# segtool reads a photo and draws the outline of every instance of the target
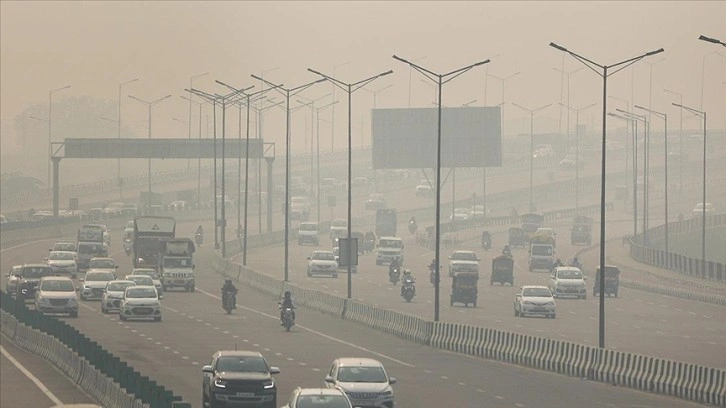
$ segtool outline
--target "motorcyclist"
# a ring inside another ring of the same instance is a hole
[[[227,293],[231,293],[232,297],[233,309],[236,309],[236,294],[238,293],[238,289],[234,286],[231,279],[230,278],[226,278],[224,284],[221,289],[221,291],[223,295],[223,301],[222,299],[223,305],[222,305],[224,308],[224,295]]]
[[[397,259],[393,259],[390,264],[389,267],[389,277],[392,277],[393,273],[394,270],[399,269],[400,271],[400,265]]]
[[[505,245],[502,251],[502,254],[506,256],[511,256],[511,250],[509,244]]]
[[[417,223],[415,216],[412,216],[409,221],[409,225],[410,224],[416,225]]]
[[[283,297],[278,304],[280,308],[280,325],[284,325],[283,319],[284,317],[284,311],[286,308],[290,308],[292,312],[293,325],[295,321],[295,308],[293,299],[291,296],[291,292],[289,291],[285,291]]]
[[[580,269],[582,268],[582,264],[579,262],[578,257],[574,257],[571,262],[570,265],[570,266],[580,268]]]
[[[552,267],[553,271],[555,268],[564,266],[560,258],[557,258],[555,262],[553,263]]]
[[[200,224],[196,230],[196,235],[203,236],[203,231],[204,233],[202,225]]]
[[[401,296],[403,296],[405,286],[411,286],[413,289],[415,295],[415,279],[412,275],[410,270],[407,269],[403,271],[402,283],[401,288]]]

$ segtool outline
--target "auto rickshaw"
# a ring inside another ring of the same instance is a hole
[[[509,229],[509,235],[508,242],[510,247],[521,247],[523,248],[527,246],[527,236],[525,232],[522,228],[514,227]]]
[[[492,259],[492,268],[490,280],[490,285],[496,282],[502,285],[507,282],[513,287],[513,273],[514,261],[511,255],[500,255]]]
[[[609,265],[605,265],[604,292],[609,298],[611,294],[616,298],[618,294],[619,284],[619,278],[620,270],[617,266]],[[595,281],[593,289],[593,296],[598,296],[600,292],[600,267],[598,266],[595,273]]]
[[[452,281],[452,291],[450,303],[452,307],[456,303],[463,303],[467,308],[471,303],[474,308],[476,306],[478,291],[477,285],[478,279],[478,275],[475,273],[464,272],[454,273]]]
[[[487,231],[483,231],[481,237],[481,246],[486,250],[492,249],[491,248],[492,244],[491,240],[491,236],[489,232]]]

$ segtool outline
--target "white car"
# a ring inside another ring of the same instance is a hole
[[[548,287],[544,286],[523,286],[519,288],[515,296],[514,305],[514,316],[523,317],[528,314],[533,315],[543,315],[549,318],[555,318],[556,314],[556,304],[551,292]]]
[[[455,208],[453,213],[452,213],[450,217],[450,221],[463,221],[467,220],[471,218],[471,214],[468,208]]]
[[[50,252],[57,251],[61,251],[72,252],[77,255],[77,249],[76,244],[75,242],[65,241],[59,241],[55,243],[54,243],[53,247],[49,249]]]
[[[115,280],[108,283],[101,298],[101,310],[104,314],[120,310],[121,298],[122,300],[126,287],[135,286],[136,282],[125,280]]]
[[[157,290],[160,299],[163,299],[163,287],[161,277],[158,272],[154,269],[148,268],[133,268],[131,274],[132,276],[136,276],[141,275],[150,277],[152,280],[152,284]],[[146,282],[142,285],[147,285],[148,283]]]
[[[69,274],[71,276],[75,276],[77,270],[76,257],[76,253],[67,251],[51,251],[45,261],[51,268],[54,274],[65,273]]]
[[[320,274],[328,275],[336,279],[338,275],[338,263],[333,252],[331,251],[314,251],[308,259],[307,276],[310,277]]]
[[[51,276],[42,278],[35,293],[35,306],[38,311],[42,313],[67,313],[71,317],[78,317],[79,302],[76,292],[76,288],[72,280],[68,277]]]
[[[115,280],[115,276],[112,272],[104,271],[95,271],[89,270],[80,281],[83,284],[80,295],[81,300],[97,299],[101,299],[106,286],[110,281]]]
[[[433,196],[434,192],[433,188],[430,185],[426,184],[420,184],[415,187],[415,195],[418,197],[428,197]]]
[[[474,205],[473,207],[472,205],[470,212],[470,216],[473,218],[480,218],[485,216],[489,216],[491,215],[491,211],[487,209],[486,209],[484,205]]]
[[[351,401],[342,390],[330,388],[303,388],[297,387],[292,393],[286,405],[280,408],[353,408]]]
[[[93,270],[94,271],[102,271],[114,273],[118,267],[115,262],[112,258],[100,257],[93,257],[89,262],[88,267],[89,271]]]
[[[558,297],[573,296],[578,298],[587,299],[587,291],[584,277],[581,270],[576,267],[567,266],[565,267],[558,267],[553,270],[550,279],[549,287],[554,297]]]
[[[479,263],[480,259],[478,257],[473,251],[465,250],[455,250],[449,258],[449,276],[452,277],[456,273],[461,272],[474,273],[479,274]]]
[[[136,283],[136,285],[141,286],[153,286],[155,287],[153,280],[150,276],[144,275],[125,275],[124,280],[132,281]]]
[[[153,318],[154,321],[160,322],[162,319],[162,313],[161,306],[156,289],[152,286],[131,286],[126,288],[120,305],[119,318],[123,321],[130,319],[148,319]]]
[[[389,377],[383,365],[377,360],[366,358],[338,358],[333,363],[325,378],[325,387],[342,390],[348,396],[354,407],[369,407],[392,408],[394,404],[394,394],[392,386],[397,380],[393,377]]]
[[[701,217],[704,211],[704,205],[702,202],[698,202],[700,203],[697,203],[692,212],[694,217]],[[705,212],[707,216],[713,214],[714,212],[713,204],[707,202],[705,205]]]
[[[336,237],[340,237],[342,233],[347,235],[347,220],[343,219],[333,219],[330,224],[330,238],[333,239]]]

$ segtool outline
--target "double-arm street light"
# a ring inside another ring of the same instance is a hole
[[[706,134],[707,116],[705,111],[701,111],[679,104],[673,103],[673,105],[685,109],[694,114],[703,118],[703,163],[702,186],[702,242],[702,260],[701,273],[704,274],[706,266],[706,168],[707,136]]]
[[[603,65],[596,63],[551,41],[550,46],[570,55],[582,63],[603,78],[603,99],[602,122],[602,143],[601,147],[602,151],[601,170],[600,242],[600,277],[599,332],[599,348],[605,348],[605,303],[604,285],[605,271],[605,202],[606,180],[606,139],[607,123],[606,119],[607,111],[607,78],[638,61],[646,57],[654,55],[664,51],[662,48],[610,65]],[[608,72],[613,69],[614,71]]]
[[[569,110],[573,110],[576,114],[576,132],[575,136],[576,140],[576,159],[575,163],[576,173],[576,209],[579,215],[579,171],[580,167],[579,162],[580,157],[579,148],[580,143],[579,142],[580,138],[579,133],[579,113],[583,111],[596,105],[596,103],[591,104],[580,108],[574,108],[568,105],[560,103],[561,106],[568,109],[568,135],[569,133]],[[569,91],[569,84],[568,89]]]
[[[511,103],[515,106],[529,113],[530,115],[530,150],[529,154],[530,164],[530,172],[529,195],[529,203],[528,212],[535,212],[533,201],[533,123],[534,115],[552,105],[553,104],[548,104],[535,109],[531,109],[527,108],[515,103]]]
[[[309,106],[315,117],[313,122],[315,127],[316,165],[316,192],[317,214],[317,219],[319,223],[321,219],[321,202],[320,179],[320,144],[319,146],[320,138],[320,112],[338,103],[338,101],[334,101],[319,107],[314,106],[314,101],[306,102],[298,100],[299,103]],[[312,157],[311,159],[311,186],[312,184]],[[312,143],[311,141],[311,157],[312,155]]]
[[[639,115],[619,108],[615,110],[626,117],[634,120],[643,122],[643,195],[643,242],[645,245],[648,241],[649,209],[649,190],[650,186],[649,177],[650,164],[649,160],[650,132],[650,121],[646,115]],[[636,187],[637,185],[637,178],[636,180]]]
[[[393,58],[415,69],[438,86],[437,128],[436,173],[435,235],[435,272],[434,293],[435,297],[434,308],[434,320],[439,322],[440,290],[440,233],[441,211],[441,151],[442,129],[442,90],[443,84],[447,83],[475,67],[489,63],[489,58],[444,74],[435,73],[410,61],[397,56],[393,54]]]
[[[204,103],[208,103],[208,101],[204,100],[201,102],[194,101],[190,98],[189,98],[181,94],[181,98],[187,100],[192,104],[197,105],[199,109],[198,132],[198,138],[201,142],[202,128],[202,106]],[[201,158],[198,158],[198,173],[197,198],[196,202],[197,207],[201,210]]]
[[[51,161],[52,153],[51,149],[52,137],[52,98],[54,93],[70,88],[72,86],[68,85],[66,86],[50,90],[49,93],[49,100],[48,123],[48,154],[47,177],[47,187],[49,191],[51,188]],[[55,213],[54,216],[58,216]]]
[[[171,97],[173,95],[167,95],[163,97],[150,102],[133,96],[128,94],[129,98],[130,98],[147,105],[148,111],[148,139],[151,140],[152,138],[152,107],[162,101]],[[151,207],[151,191],[152,193],[151,184],[151,160],[149,157],[148,162],[148,182],[147,205],[147,213],[150,213]]]
[[[560,134],[562,133],[561,131],[562,109],[563,107],[567,108],[566,131],[567,138],[569,143],[570,129],[570,120],[569,111],[571,110],[570,105],[570,76],[585,68],[581,67],[576,69],[568,72],[563,70],[559,68],[553,67],[553,69],[561,74],[561,76],[566,78],[566,99],[566,103],[562,104],[562,94],[561,92],[560,111],[559,115],[560,127]]]
[[[191,91],[189,91],[189,95],[186,99],[189,101],[188,120],[188,139],[191,139],[192,117],[192,104],[194,103],[193,99],[193,95]],[[209,74],[209,72],[199,74],[190,77],[189,85],[189,89],[193,89],[194,87],[193,83],[195,79],[205,76]],[[190,161],[188,158],[188,167],[190,167]],[[201,126],[201,114],[200,116],[200,128]]]
[[[637,141],[638,129],[638,120],[610,112],[608,115],[625,121],[627,125],[633,126],[633,161],[632,183],[633,205],[633,237],[637,237],[637,222],[638,218],[637,199],[638,196],[637,191],[637,174],[638,166],[637,168],[638,159],[637,161],[638,153],[637,149],[638,145]]]
[[[682,193],[683,183],[683,125],[683,107],[679,108],[680,113],[679,118],[679,193]],[[665,92],[672,94],[679,97],[679,104],[682,105],[683,101],[683,94],[674,91],[669,89],[664,89],[664,93]]]
[[[335,136],[335,106],[332,106],[331,111],[332,109],[331,116],[331,152],[335,151],[334,150]],[[337,68],[345,66],[351,63],[351,61],[347,61],[342,63],[334,65],[332,69],[332,76],[335,77]],[[333,86],[332,95],[332,99],[335,100],[336,86]]]
[[[354,83],[346,83],[308,67],[308,71],[320,76],[325,80],[330,81],[335,87],[340,89],[348,94],[348,174],[347,187],[348,191],[347,214],[347,240],[348,244],[347,251],[347,272],[348,276],[347,285],[347,295],[348,299],[352,298],[352,269],[353,259],[351,234],[352,224],[352,93],[364,87],[373,81],[383,76],[391,74],[392,70],[387,71],[359,81]],[[341,257],[344,249],[340,247]]]
[[[284,280],[286,283],[289,279],[289,237],[290,223],[289,219],[290,211],[290,165],[291,161],[290,154],[290,140],[291,136],[290,129],[290,118],[291,114],[290,103],[290,98],[295,95],[314,85],[325,81],[325,78],[292,88],[284,88],[282,84],[275,84],[253,74],[251,76],[255,79],[262,81],[285,97],[286,123],[285,150],[286,150],[285,159],[285,200],[284,204],[285,208],[285,220],[284,273]]]
[[[668,121],[667,114],[659,112],[637,105],[633,107],[647,112],[664,120],[664,200],[665,222],[664,229],[665,227],[665,251],[668,256],[669,253],[669,242],[668,219]]]
[[[625,142],[624,144],[626,152],[625,157],[626,184],[626,187],[628,182],[627,175],[630,169],[629,162],[629,158],[627,153],[628,149],[628,139],[633,143],[633,152],[637,152],[637,144],[638,140],[636,136],[630,137],[630,129],[626,126],[625,138]],[[620,101],[626,104],[627,111],[631,111],[631,104],[629,100],[622,98],[610,95],[608,95],[608,99],[609,98]],[[635,189],[635,184],[637,180],[637,172],[633,172],[633,188]],[[637,154],[633,154],[633,162],[635,163],[637,160]],[[637,127],[637,122],[631,122],[630,123]],[[632,70],[631,68],[631,79],[632,77]]]
[[[120,83],[118,87],[118,110],[117,131],[118,129],[117,138],[120,139],[121,137],[121,128],[122,114],[121,116],[122,108],[122,88],[126,85],[135,82],[139,80],[139,78],[136,78]],[[119,199],[122,200],[123,188],[123,183],[121,179],[121,161],[120,157],[117,161],[117,181],[119,188]]]

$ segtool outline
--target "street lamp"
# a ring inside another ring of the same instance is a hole
[[[522,72],[516,72],[512,74],[505,77],[501,77],[487,73],[488,76],[496,79],[500,81],[502,85],[501,88],[502,99],[501,104],[505,104],[505,87],[506,81],[520,74]]]
[[[118,132],[117,137],[120,141],[121,135],[121,124],[122,116],[121,114],[122,100],[121,96],[122,92],[122,87],[128,84],[135,82],[139,80],[139,78],[136,78],[120,83],[118,87],[119,88],[118,97],[118,128],[117,126]],[[121,179],[121,160],[120,157],[117,161],[117,181],[119,188],[119,200],[122,200],[123,183]]]
[[[202,124],[202,105],[209,102],[203,99],[202,102],[197,102],[181,94],[181,98],[187,100],[191,103],[197,105],[199,109],[198,132],[198,138],[200,141],[201,146]],[[198,158],[198,171],[197,200],[197,208],[201,209],[201,158]]]
[[[411,106],[411,97],[412,77],[412,69],[413,68],[409,67],[408,96],[408,107],[410,110]],[[427,58],[427,56],[423,56],[415,59],[412,59],[413,62],[419,61]]]
[[[320,144],[319,146],[320,136],[319,128],[320,122],[320,112],[325,109],[333,105],[338,103],[338,101],[334,101],[320,107],[315,107],[314,101],[306,102],[298,100],[299,103],[310,107],[315,116],[314,122],[316,131],[315,141],[316,151],[316,165],[317,169],[316,180],[316,192],[317,214],[318,223],[321,219],[321,203],[320,180]],[[312,165],[311,167],[311,186],[312,184]],[[311,156],[312,154],[312,141],[311,143]]]
[[[332,128],[331,137],[331,152],[335,151],[334,150],[335,132],[335,106],[332,106],[331,119],[331,130]],[[333,66],[332,73],[333,77],[335,77],[337,68],[345,66],[351,63],[351,60],[343,63],[339,64]],[[335,100],[335,95],[336,87],[334,84],[332,94],[332,99]]]
[[[643,132],[644,136],[643,139],[643,242],[644,244],[648,242],[649,209],[649,166],[650,122],[647,116],[643,115],[640,115],[617,108],[619,109],[615,109],[626,117],[633,119],[637,121],[642,121],[644,128]],[[636,187],[637,185],[637,178],[636,180]]]
[[[535,114],[552,105],[553,104],[548,104],[535,109],[529,109],[515,103],[511,103],[515,106],[529,113],[530,113],[530,151],[529,155],[530,163],[530,172],[529,195],[529,212],[535,212],[533,201],[533,119]]]
[[[630,168],[629,163],[629,158],[627,153],[628,149],[628,140],[630,140],[634,147],[632,151],[633,151],[633,162],[636,163],[637,161],[637,145],[638,141],[637,137],[633,136],[632,138],[629,138],[630,134],[630,129],[626,125],[625,140],[624,144],[626,149],[625,159],[626,181],[626,191],[628,184],[628,177],[627,177]],[[629,100],[622,98],[610,95],[607,97],[613,99],[626,103],[627,111],[631,111],[631,104]],[[637,171],[634,171],[631,179],[633,186],[634,191],[636,191],[637,179]],[[628,123],[637,128],[637,122],[628,121]],[[634,214],[637,214],[637,207],[634,207],[635,211]],[[632,73],[633,69],[631,67],[631,80],[633,76]],[[632,85],[631,90],[632,92]]]
[[[683,107],[679,108],[680,112],[679,121],[679,180],[679,193],[682,193],[683,181],[683,118]],[[670,93],[680,98],[678,103],[682,105],[683,101],[683,94],[668,89],[664,89],[664,92]]]
[[[702,187],[702,262],[701,270],[702,274],[705,274],[706,262],[706,145],[706,122],[707,116],[705,111],[701,111],[679,104],[673,103],[673,105],[685,109],[694,114],[703,118],[703,164]]]
[[[290,130],[290,97],[291,97],[318,83],[324,82],[325,78],[292,88],[283,88],[283,84],[275,84],[253,74],[251,76],[255,79],[262,81],[285,97],[286,101],[286,132],[285,143],[286,147],[285,164],[286,168],[285,173],[285,231],[284,280],[286,283],[289,279],[289,236],[290,224],[289,220],[290,210],[290,164],[291,160],[290,155],[290,139],[291,135]]]
[[[68,85],[66,86],[50,90],[49,93],[49,101],[48,124],[48,153],[47,182],[47,186],[50,192],[51,186],[51,159],[52,153],[51,148],[52,136],[52,97],[54,93],[70,88],[72,86]],[[58,214],[54,214],[54,218],[58,216]]]
[[[570,129],[569,125],[570,121],[569,111],[571,110],[570,105],[570,75],[574,74],[585,68],[581,67],[574,70],[568,72],[553,66],[553,70],[560,72],[562,76],[566,77],[567,88],[567,101],[564,105],[560,100],[560,111],[559,115],[560,125],[560,134],[562,133],[561,130],[562,106],[563,107],[567,108],[566,122],[567,130],[566,132],[568,141],[569,143]],[[562,98],[562,92],[561,94],[561,100]]]
[[[712,43],[719,44],[725,47],[726,47],[726,43],[725,43],[722,41],[714,38],[710,38],[703,35],[700,35],[698,39],[701,40]]]
[[[189,91],[188,98],[184,98],[189,101],[188,128],[188,139],[191,139],[192,113],[192,103],[194,103],[193,99],[193,95],[191,91]],[[193,89],[193,81],[198,78],[205,76],[209,74],[209,71],[204,73],[200,74],[190,77],[189,89]],[[188,158],[188,169],[190,166],[190,161]],[[201,125],[201,114],[200,116],[200,127]]]
[[[575,164],[576,170],[576,210],[579,215],[579,159],[580,158],[579,153],[579,113],[587,109],[596,105],[596,103],[591,104],[580,108],[574,108],[568,105],[560,103],[560,105],[568,109],[568,134],[569,132],[569,110],[575,111],[576,115],[576,160]],[[569,91],[569,84],[568,89]]]
[[[130,98],[147,105],[148,111],[148,139],[151,140],[152,138],[152,118],[151,114],[153,106],[166,99],[171,97],[173,95],[168,95],[150,102],[141,99],[128,94],[129,98]],[[147,213],[150,213],[151,207],[151,191],[152,193],[151,184],[151,157],[148,160],[148,185],[147,208]]]
[[[605,296],[604,292],[605,262],[605,205],[606,171],[606,137],[607,125],[606,121],[607,109],[607,80],[608,76],[613,75],[630,65],[646,57],[654,55],[664,51],[662,48],[610,65],[604,65],[598,64],[567,49],[551,41],[550,46],[570,55],[585,65],[603,78],[602,144],[601,176],[600,241],[600,276],[599,332],[599,348],[605,348],[605,306],[604,302]],[[618,68],[611,72],[607,72],[614,68]],[[603,69],[600,73],[596,68]]]
[[[669,247],[668,214],[668,123],[667,114],[651,110],[635,104],[635,108],[643,110],[664,120],[664,193],[665,229],[665,250],[668,261]],[[670,265],[668,262],[668,268]]]
[[[700,102],[699,108],[702,112],[703,108],[704,91],[705,77],[705,65],[707,57],[714,55],[721,56],[719,57],[726,58],[726,56],[718,52],[715,51],[710,53],[703,56],[702,61],[701,89]],[[713,41],[704,40],[704,41],[713,42]]]
[[[608,116],[615,117],[624,121],[629,125],[633,126],[633,143],[634,147],[633,152],[633,171],[632,175],[633,199],[633,237],[637,237],[637,222],[638,218],[637,201],[638,194],[637,193],[637,166],[638,162],[637,157],[637,148],[638,120],[613,113],[608,113]]]
[[[438,88],[437,127],[436,177],[435,230],[435,274],[434,293],[435,297],[434,308],[434,320],[439,322],[439,311],[440,301],[439,297],[440,287],[440,239],[441,205],[441,161],[442,117],[442,88],[444,83],[447,83],[475,67],[489,63],[489,59],[466,66],[444,74],[435,73],[412,62],[397,56],[393,54],[393,58],[408,65],[415,69],[427,78],[437,84]]]
[[[336,87],[348,93],[348,181],[347,226],[347,240],[348,244],[347,251],[347,270],[348,274],[347,289],[347,299],[352,298],[352,261],[353,257],[351,251],[352,247],[351,243],[352,217],[352,93],[364,87],[378,78],[391,74],[392,70],[387,71],[359,81],[354,83],[346,83],[308,67],[308,71],[320,76],[325,80],[329,81]]]

